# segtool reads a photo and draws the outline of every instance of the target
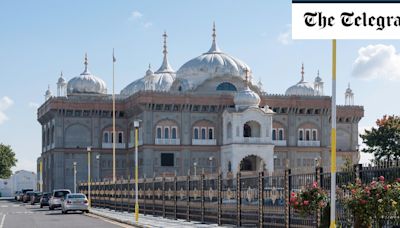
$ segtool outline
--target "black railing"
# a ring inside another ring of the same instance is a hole
[[[330,173],[320,167],[316,167],[314,172],[295,174],[288,169],[280,175],[270,175],[266,172],[242,172],[235,175],[231,173],[226,175],[221,174],[189,176],[159,177],[139,179],[138,194],[140,213],[158,216],[173,219],[184,219],[188,221],[197,221],[222,225],[226,224],[250,227],[320,227],[322,219],[329,219],[329,216],[322,211],[314,215],[303,217],[296,213],[289,205],[290,193],[298,191],[310,185],[315,181],[325,190],[330,191]],[[107,181],[91,182],[91,202],[93,207],[108,208],[113,210],[133,212],[135,201],[134,180],[119,180],[114,183]],[[400,165],[392,163],[387,165],[369,166],[355,165],[353,170],[338,172],[336,182],[338,187],[355,182],[356,178],[360,178],[363,183],[367,183],[383,175],[388,181],[393,181],[400,176]],[[351,227],[353,223],[353,218],[345,209],[340,200],[340,195],[338,195],[337,208],[338,224],[342,227]],[[79,192],[87,194],[87,183],[79,183]],[[388,219],[387,224],[395,223]]]

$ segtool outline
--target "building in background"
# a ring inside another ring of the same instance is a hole
[[[18,171],[16,171],[10,178],[6,179],[0,179],[0,188],[1,196],[4,197],[9,197],[14,196],[15,191],[19,191],[23,189],[32,189],[36,190],[36,182],[37,184],[36,174],[33,172],[22,170]]]
[[[247,172],[265,170],[270,173],[282,170],[288,165],[295,171],[302,169],[313,169],[316,161],[320,161],[322,166],[329,167],[330,161],[331,97],[324,94],[322,78],[317,74],[313,83],[307,83],[303,65],[299,77],[299,82],[290,87],[282,94],[270,94],[264,91],[261,83],[255,81],[250,67],[242,61],[222,51],[217,45],[215,27],[212,34],[212,44],[209,50],[185,63],[175,72],[169,63],[166,38],[164,33],[163,61],[159,69],[153,72],[150,65],[144,75],[125,87],[116,97],[116,169],[118,178],[133,176],[134,135],[133,120],[141,120],[139,131],[139,175],[149,177],[161,175],[180,175],[216,172],[220,168],[224,173],[242,171]],[[77,162],[77,181],[87,181],[88,160],[87,147],[91,147],[91,173],[93,179],[111,179],[113,166],[112,151],[113,138],[112,129],[112,95],[108,93],[105,82],[90,72],[88,59],[85,55],[84,72],[66,82],[63,75],[57,80],[57,96],[53,96],[49,88],[45,94],[45,102],[38,108],[38,120],[42,127],[42,152],[39,160],[43,162],[43,186],[45,191],[57,188],[73,188],[73,163]],[[364,114],[363,107],[353,105],[353,92],[351,92],[351,102],[337,106],[337,144],[338,168],[348,159],[358,163],[358,123]],[[266,78],[272,80],[280,80],[277,76]]]

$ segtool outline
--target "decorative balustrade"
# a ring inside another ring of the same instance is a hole
[[[180,139],[170,139],[156,138],[155,140],[155,144],[158,145],[180,145]]]
[[[216,144],[216,139],[192,139],[192,145],[216,145],[217,143]]]

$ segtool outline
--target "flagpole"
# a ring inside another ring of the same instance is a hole
[[[112,133],[113,141],[112,147],[113,155],[113,183],[117,182],[116,181],[116,161],[115,142],[116,137],[115,122],[115,83],[115,72],[114,74],[115,65],[114,48],[113,49],[113,65],[112,72],[113,76],[112,83],[113,90],[112,97],[113,112],[112,116],[113,118],[112,122],[113,126],[113,135]]]
[[[332,85],[331,118],[332,125],[331,134],[331,197],[330,220],[330,228],[336,228],[336,39],[332,39]]]

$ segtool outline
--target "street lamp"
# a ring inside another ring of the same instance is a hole
[[[87,147],[88,157],[88,203],[90,208],[91,206],[91,182],[90,184],[91,177],[90,160],[91,160],[90,156],[91,148],[90,146]]]
[[[194,176],[198,175],[197,174],[197,162],[195,162],[193,163],[194,167]]]
[[[73,162],[73,166],[74,172],[73,170],[74,174],[74,193],[76,193],[76,179],[77,169],[76,171],[77,162]]]
[[[141,120],[134,120],[135,136],[135,220],[137,224],[138,222],[139,211],[138,196],[138,131],[140,124]]]
[[[214,157],[212,156],[209,157],[210,165],[210,174],[214,173],[213,172],[213,168],[212,164]]]
[[[101,178],[100,171],[100,154],[97,154],[96,157],[97,164],[98,170],[97,175],[99,180],[101,180],[100,176]]]

